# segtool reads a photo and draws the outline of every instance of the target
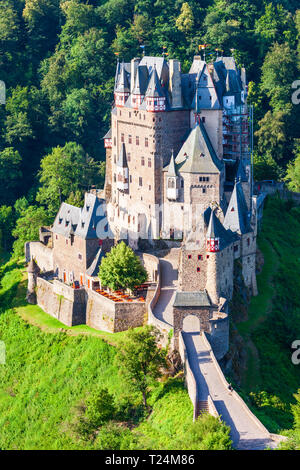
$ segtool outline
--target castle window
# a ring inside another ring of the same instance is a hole
[[[129,118],[131,118],[131,112],[129,112]]]
[[[79,253],[78,255],[78,259],[81,260],[82,260],[82,254]]]
[[[181,188],[184,188],[184,181],[182,178],[181,183]]]
[[[116,146],[116,137],[114,137],[114,146]]]
[[[132,135],[129,135],[128,138],[128,143],[131,144],[132,142]]]
[[[205,122],[205,117],[202,117],[201,119],[204,124]]]
[[[235,245],[234,248],[234,252],[237,252],[238,250],[238,245]]]
[[[148,147],[149,142],[147,137],[145,137],[145,147]]]
[[[209,259],[209,255],[206,255],[206,258]]]
[[[66,245],[68,245],[68,240],[66,238]]]
[[[202,191],[204,193],[206,193],[206,188],[203,188]]]
[[[197,267],[197,272],[200,272],[200,267]]]
[[[202,182],[203,181],[203,177],[199,177],[199,182]]]
[[[56,239],[58,239],[58,235],[56,235]]]
[[[151,168],[152,164],[151,158],[148,158],[148,167]]]
[[[143,157],[141,157],[141,165],[144,166],[145,164],[145,158]]]
[[[198,260],[202,260],[203,259],[202,255],[198,255]]]
[[[129,153],[127,153],[127,161],[131,161],[131,154]]]
[[[129,178],[130,183],[132,183],[132,175],[130,175]]]
[[[124,133],[121,133],[121,142],[124,143]]]
[[[149,191],[151,191],[151,185],[149,185]]]
[[[114,174],[114,182],[116,182],[116,174]]]
[[[81,227],[84,228],[85,223],[83,222],[81,222]]]
[[[175,181],[173,179],[169,178],[168,181],[168,188],[175,188]]]
[[[250,239],[248,237],[247,242],[248,247],[250,244]]]
[[[231,212],[235,211],[234,207],[232,207],[231,210]]]
[[[143,185],[142,181],[142,177],[139,177],[139,186],[142,186]]]
[[[116,155],[114,153],[114,162],[116,165]]]
[[[191,259],[193,257],[190,255],[188,255],[188,259]]]
[[[139,136],[136,136],[136,145],[139,145]]]

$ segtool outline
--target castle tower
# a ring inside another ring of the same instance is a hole
[[[36,294],[35,290],[37,282],[37,277],[40,271],[38,266],[35,261],[32,258],[27,268],[28,276],[28,282],[26,299],[28,303],[32,304],[36,304]]]
[[[219,291],[219,266],[220,238],[217,232],[217,219],[215,214],[213,210],[211,210],[211,213],[208,227],[206,235],[206,244],[207,272],[206,289],[211,299],[214,304],[218,304],[220,296]]]

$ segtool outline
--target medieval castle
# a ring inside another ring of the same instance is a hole
[[[196,55],[188,73],[182,73],[179,60],[145,56],[132,59],[130,63],[118,63],[115,77],[114,100],[111,116],[111,128],[104,138],[106,153],[106,178],[104,190],[86,193],[84,207],[79,208],[63,203],[51,227],[41,227],[40,242],[26,243],[26,258],[30,263],[29,268],[28,301],[37,303],[46,311],[68,325],[86,323],[95,328],[114,332],[141,325],[147,320],[154,322],[152,309],[160,294],[159,258],[143,252],[142,246],[150,246],[163,239],[169,246],[179,246],[178,283],[172,304],[175,345],[185,317],[191,313],[198,316],[201,329],[207,333],[217,357],[222,358],[228,349],[228,305],[233,293],[234,263],[238,258],[246,286],[256,294],[255,260],[257,227],[256,200],[252,190],[252,171],[250,157],[250,121],[247,103],[247,89],[245,69],[239,69],[232,57],[221,57],[209,64]],[[123,298],[108,292],[100,284],[97,276],[102,257],[118,240],[124,240],[139,253],[150,277],[142,296]]]

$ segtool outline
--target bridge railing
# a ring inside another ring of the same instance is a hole
[[[148,306],[148,323],[153,325],[157,327],[161,332],[163,336],[161,343],[164,348],[168,344],[169,338],[169,334],[172,328],[171,326],[155,317],[153,311],[159,298],[161,290],[161,269],[160,262],[159,258],[158,258],[153,255],[150,255],[156,260],[157,264],[157,283],[155,291],[153,297]]]

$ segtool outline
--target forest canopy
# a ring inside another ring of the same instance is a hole
[[[254,105],[255,131],[255,178],[260,179],[284,179],[292,190],[299,189],[299,100],[292,100],[293,85],[300,77],[300,10],[297,11],[297,0],[263,1],[255,0],[15,0],[2,0],[0,14],[0,79],[5,82],[7,90],[6,105],[0,105],[0,178],[2,182],[0,193],[0,224],[2,249],[9,249],[14,241],[6,227],[16,227],[20,215],[15,206],[24,197],[28,207],[42,207],[41,215],[53,216],[60,202],[66,200],[81,204],[83,193],[94,183],[100,188],[104,180],[104,148],[102,139],[109,127],[116,59],[127,61],[143,53],[180,59],[184,73],[189,70],[194,54],[199,54],[198,44],[208,44],[206,59],[210,62],[222,49],[224,56],[233,55],[238,65],[246,67],[249,84],[249,102]],[[78,169],[74,171],[72,161],[78,163]],[[56,178],[57,173],[63,173],[63,177]]]

